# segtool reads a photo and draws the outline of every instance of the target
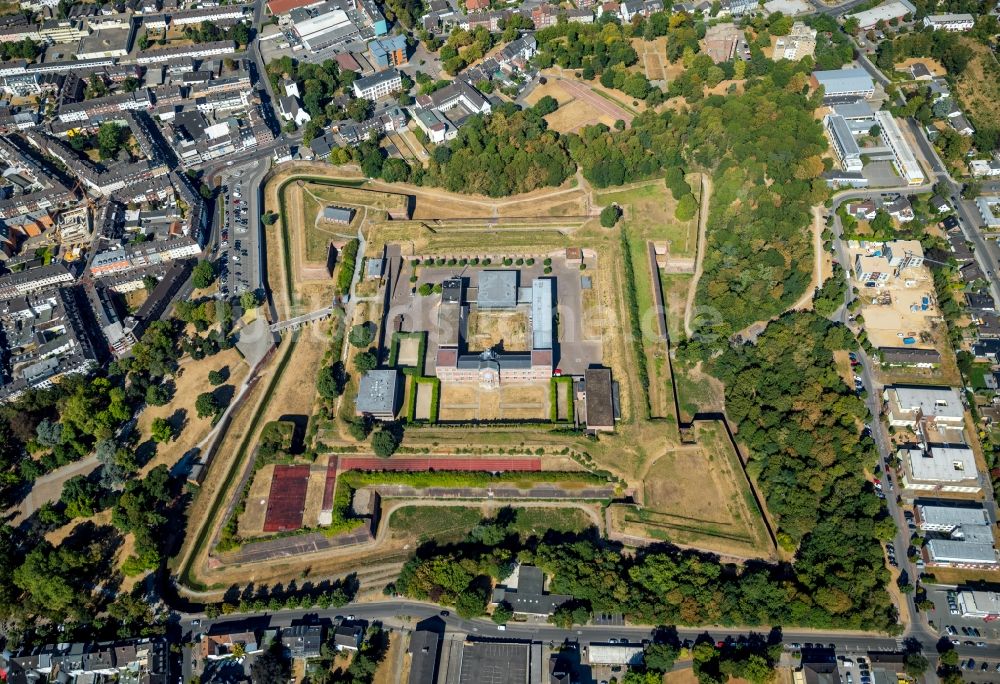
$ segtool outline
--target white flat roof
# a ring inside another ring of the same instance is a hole
[[[926,179],[920,166],[891,113],[886,111],[879,111],[874,114],[877,121],[889,142],[901,172],[907,182],[913,184],[922,183]]]
[[[958,593],[958,602],[965,608],[965,612],[982,615],[987,614],[1000,614],[1000,594],[995,592],[975,590],[963,590]]]
[[[911,449],[907,456],[911,472],[915,480],[950,482],[955,482],[978,479],[978,474],[974,454],[968,447],[931,447],[929,454],[920,449]]]
[[[894,394],[901,409],[909,411],[921,410],[925,418],[946,418],[961,420],[964,416],[964,409],[959,394],[955,389],[946,387],[928,387],[894,386],[889,388],[890,392]]]
[[[849,17],[857,18],[859,24],[862,28],[872,26],[881,20],[888,21],[892,19],[902,17],[909,13],[913,13],[914,9],[912,5],[895,0],[871,9],[856,13],[847,15]]]

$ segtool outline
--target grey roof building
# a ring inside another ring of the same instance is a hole
[[[459,684],[481,684],[485,682],[492,684],[526,684],[529,680],[528,673],[530,658],[530,644],[524,643],[477,641],[468,641],[463,645]]]
[[[293,658],[307,658],[319,656],[323,639],[323,625],[295,625],[282,631],[282,642],[288,647]]]
[[[513,577],[513,586],[494,588],[493,602],[498,604],[502,602],[508,603],[516,613],[544,616],[551,615],[562,604],[573,599],[570,595],[550,594],[544,592],[545,575],[542,570],[534,566],[520,565]]]
[[[351,222],[354,216],[355,210],[350,208],[335,206],[328,206],[323,209],[322,216],[325,220],[340,224],[347,225]]]
[[[518,271],[498,271],[484,270],[479,275],[477,297],[476,303],[479,309],[503,309],[516,307],[518,295],[517,289]]]
[[[342,625],[336,628],[334,635],[334,642],[335,648],[339,651],[358,651],[362,640],[363,631],[360,625],[355,624],[353,625]]]
[[[818,85],[824,87],[824,97],[829,98],[835,98],[853,96],[860,98],[868,98],[874,94],[874,83],[870,75],[861,68],[820,71],[815,71],[813,75]]]
[[[379,420],[393,420],[398,406],[398,395],[399,375],[397,370],[371,370],[360,379],[358,394],[356,401],[356,415],[368,415]]]
[[[408,680],[409,684],[423,684],[435,682],[437,678],[438,663],[441,637],[437,632],[425,629],[418,629],[411,635],[409,650],[411,657],[410,671]]]
[[[552,280],[547,278],[538,278],[533,281],[531,290],[532,296],[531,318],[532,344],[532,349],[551,349],[553,345],[553,318],[552,309],[553,303]]]

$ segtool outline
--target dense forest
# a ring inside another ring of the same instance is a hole
[[[482,194],[495,197],[530,191],[541,187],[561,185],[576,169],[559,134],[548,129],[543,116],[532,109],[522,110],[511,104],[499,105],[490,116],[473,116],[460,128],[457,136],[449,145],[436,147],[429,167],[418,175],[416,180],[425,184],[441,186],[451,191]]]

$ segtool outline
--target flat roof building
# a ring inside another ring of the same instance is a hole
[[[894,166],[902,178],[910,185],[919,185],[924,183],[926,178],[909,145],[903,136],[892,114],[887,111],[877,111],[875,115],[876,121],[879,125],[883,142],[889,147],[893,154]]]
[[[384,97],[400,90],[402,86],[401,75],[394,67],[372,75],[358,79],[353,82],[353,89],[356,97],[374,100]]]
[[[915,509],[917,525],[922,530],[930,532],[938,532],[953,533],[959,530],[965,530],[971,526],[989,526],[989,520],[985,510],[981,505],[971,506],[964,506],[954,505],[944,502],[929,502],[918,503]]]
[[[615,426],[615,415],[613,401],[613,388],[611,370],[607,368],[587,368],[584,375],[586,421],[587,429],[593,431],[613,431]]]
[[[968,590],[962,590],[957,593],[957,604],[962,616],[966,618],[995,619],[1000,617],[1000,594],[992,591]]]
[[[954,493],[977,493],[981,491],[979,476],[974,454],[970,448],[964,446],[931,446],[926,450],[919,448],[900,449],[899,453],[904,471],[901,483],[904,491],[927,492],[932,491]]]
[[[907,14],[912,15],[916,13],[915,7],[907,0],[893,0],[868,10],[846,15],[857,19],[860,29],[865,30],[873,28],[881,21],[887,22],[904,18]]]
[[[477,641],[466,641],[462,649],[462,659],[458,684],[527,684],[530,659],[530,644],[522,643]]]
[[[813,72],[817,85],[824,87],[824,98],[841,98],[849,96],[855,96],[859,98],[871,98],[874,94],[874,82],[869,74],[861,68],[849,68],[845,69],[818,71]]]
[[[824,120],[833,148],[845,171],[862,171],[863,163],[861,159],[861,151],[847,122],[841,115],[827,115]]]
[[[885,389],[884,396],[887,406],[890,426],[899,427],[915,427],[920,420],[931,420],[948,425],[956,426],[964,424],[964,406],[956,389],[945,387],[915,386],[893,386]]]
[[[629,666],[642,665],[644,649],[642,645],[595,643],[591,642],[588,649],[588,663],[596,665]]]
[[[532,349],[551,349],[553,345],[553,301],[552,280],[548,278],[538,278],[533,281],[531,290],[532,294],[531,324],[532,342]]]
[[[518,272],[513,270],[484,270],[479,273],[476,305],[480,309],[511,309],[516,307],[518,291],[517,290]]]
[[[366,373],[360,380],[358,394],[356,401],[356,415],[368,415],[376,419],[388,421],[394,419],[398,405],[398,371],[389,369],[390,370],[372,370]]]

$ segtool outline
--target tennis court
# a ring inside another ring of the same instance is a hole
[[[306,495],[310,474],[310,465],[276,465],[272,479],[263,528],[263,532],[276,532],[294,530],[301,528],[303,519]]]

